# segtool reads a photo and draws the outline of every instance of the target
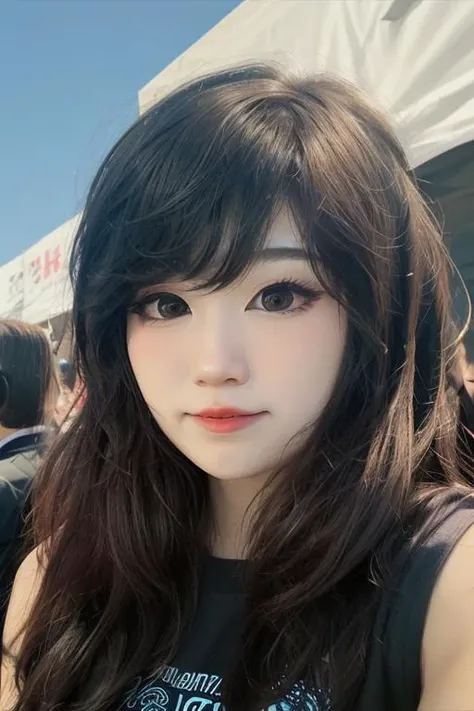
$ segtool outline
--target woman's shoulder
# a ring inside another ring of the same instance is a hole
[[[405,532],[398,556],[383,592],[375,622],[361,709],[383,707],[389,698],[394,708],[402,708],[407,711],[418,710],[422,694],[426,693],[430,683],[427,675],[435,675],[433,669],[442,663],[438,657],[433,658],[432,650],[437,647],[449,650],[450,640],[442,640],[449,632],[449,623],[456,605],[459,625],[466,615],[470,604],[467,593],[470,585],[474,595],[474,494],[449,490],[428,501],[416,523],[412,523]],[[467,633],[474,640],[474,609],[468,621],[464,622]],[[471,569],[467,575],[461,573],[463,566]],[[464,610],[458,598],[464,597]],[[438,621],[444,619],[446,630]],[[444,708],[434,704],[433,709]],[[474,699],[469,707],[474,709]],[[457,708],[445,704],[445,708]]]
[[[444,580],[454,578],[451,584],[456,584],[456,577],[453,572],[453,562],[462,557],[471,560],[474,551],[468,544],[474,534],[474,492],[450,490],[431,500],[417,526],[413,527],[408,535],[405,549],[400,556],[400,564],[397,575],[396,594],[392,603],[396,608],[391,610],[396,614],[399,607],[405,619],[409,614],[413,628],[423,629],[431,602]]]
[[[417,590],[419,599],[423,593],[429,600],[440,574],[450,556],[474,523],[474,490],[452,488],[440,492],[425,503],[406,525],[402,542],[394,559],[393,575],[396,581],[397,595],[404,600]]]
[[[0,708],[5,709],[13,705],[15,697],[14,669],[15,665],[14,661],[21,647],[23,630],[32,610],[42,582],[45,566],[44,546],[39,546],[28,554],[21,564],[17,572],[11,595],[3,633],[3,651],[1,673]]]
[[[474,658],[474,512],[468,526],[455,541],[436,579],[427,612],[422,642],[422,696],[420,710],[439,708],[461,709],[474,708],[474,678],[472,674],[472,662]]]
[[[44,546],[36,546],[25,558],[22,562],[17,571],[11,595],[10,602],[5,623],[4,638],[6,646],[16,637],[21,628],[21,626],[31,611],[40,588],[45,569],[45,553]]]

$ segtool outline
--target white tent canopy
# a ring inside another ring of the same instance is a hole
[[[324,70],[344,76],[366,90],[392,117],[414,167],[453,147],[474,139],[474,0],[267,0],[245,0],[231,13],[143,88],[139,93],[140,110],[144,111],[161,96],[181,83],[203,73],[238,62],[267,59],[276,60],[300,70]]]
[[[197,75],[242,61],[277,60],[299,71],[327,71],[344,76],[366,90],[391,117],[415,168],[448,151],[474,140],[474,0],[245,0],[237,8],[142,89],[139,93],[140,112],[144,111],[164,94]],[[25,253],[0,269],[0,316],[14,316],[37,322],[44,321],[70,308],[65,258],[78,218],[73,218]],[[53,259],[60,244],[61,264]]]

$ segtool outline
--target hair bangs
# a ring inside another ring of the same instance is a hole
[[[153,141],[146,141],[140,161],[141,169],[133,175],[134,191],[123,212],[119,231],[121,247],[116,250],[117,264],[112,265],[112,272],[124,274],[135,289],[176,278],[196,281],[205,288],[220,288],[234,281],[249,269],[266,241],[269,229],[282,206],[289,203],[290,186],[298,169],[297,163],[299,152],[297,134],[289,113],[285,108],[269,105],[269,112],[247,100],[228,116],[215,96],[206,111],[195,106],[177,133],[172,157],[167,149],[167,141],[158,134]],[[161,120],[158,108],[154,121]]]
[[[176,279],[194,282],[202,289],[220,289],[232,283],[250,269],[265,242],[273,221],[279,209],[279,200],[266,198],[256,189],[252,196],[246,194],[246,189],[240,194],[233,193],[225,194],[225,186],[220,194],[211,201],[205,194],[200,196],[198,205],[191,199],[180,211],[178,215],[165,216],[157,226],[153,218],[143,218],[137,223],[138,243],[135,249],[138,257],[134,262],[133,278],[138,288],[148,285],[157,284]]]

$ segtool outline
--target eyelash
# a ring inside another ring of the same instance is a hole
[[[294,307],[284,311],[267,311],[267,313],[274,313],[280,316],[289,315],[307,310],[313,304],[320,299],[324,292],[313,287],[301,281],[290,279],[283,279],[262,288],[251,301],[255,300],[267,291],[272,290],[278,291],[278,287],[287,287],[287,290],[300,297],[304,298],[304,302],[300,306]],[[152,317],[147,314],[146,309],[150,304],[157,302],[159,298],[165,295],[176,296],[181,299],[178,295],[163,291],[153,293],[148,295],[142,299],[137,300],[131,307],[131,312],[136,314],[145,320],[154,322],[161,321],[171,321],[180,318],[181,316],[169,319]]]

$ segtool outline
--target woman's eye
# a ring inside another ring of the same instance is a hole
[[[272,287],[267,289],[262,292],[261,299],[262,307],[267,311],[283,311],[289,309],[293,304],[295,300],[295,295],[291,290],[286,287],[278,286],[280,287]]]
[[[145,303],[139,304],[137,310],[143,316],[152,320],[169,320],[176,319],[191,312],[189,307],[183,299],[175,295],[167,293],[154,295],[147,299]]]
[[[278,283],[264,289],[255,297],[250,306],[251,309],[263,310],[269,312],[292,312],[301,310],[309,306],[320,297],[320,293],[308,287],[294,283]]]

